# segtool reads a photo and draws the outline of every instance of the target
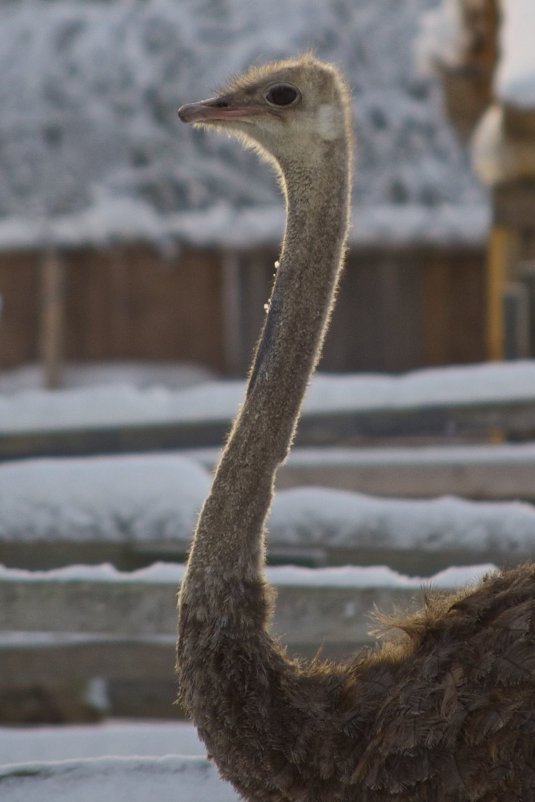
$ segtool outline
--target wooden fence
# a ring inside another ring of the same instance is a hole
[[[535,438],[535,398],[504,401],[491,401],[480,403],[442,403],[397,407],[372,408],[345,412],[305,413],[300,421],[296,442],[298,446],[315,446],[385,444],[393,441],[426,444],[432,441],[444,443],[475,441],[526,441]],[[101,426],[13,432],[0,430],[0,461],[41,456],[65,456],[143,452],[221,446],[230,427],[230,418],[208,420]]]
[[[115,580],[19,578],[4,573],[0,579],[0,720],[18,722],[42,720],[84,720],[104,715],[127,716],[176,717],[180,713],[173,704],[177,692],[175,679],[176,605],[177,583],[119,578]],[[405,588],[375,585],[372,580],[367,587],[322,587],[314,585],[279,585],[273,632],[282,636],[292,654],[312,656],[321,648],[326,657],[349,656],[359,648],[373,642],[368,633],[374,604],[391,611],[394,606],[409,606],[422,597],[418,587]]]

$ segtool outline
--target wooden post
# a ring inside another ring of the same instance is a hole
[[[111,301],[111,314],[109,318],[109,335],[110,340],[108,353],[112,354],[114,358],[124,358],[132,356],[132,348],[130,328],[133,321],[130,313],[129,294],[129,267],[124,248],[115,247],[110,250],[109,259],[109,272],[108,276]]]
[[[529,322],[529,357],[535,357],[535,263],[531,261],[524,265],[522,280],[526,289],[528,300]]]
[[[503,304],[504,310],[503,314],[504,326],[504,358],[510,360],[527,358],[529,354],[530,327],[529,322],[529,298],[526,286],[520,282],[507,283],[503,293]]]
[[[57,389],[62,384],[62,370],[64,327],[64,265],[58,253],[53,250],[47,250],[44,254],[41,265],[40,334],[40,351],[44,369],[44,384],[47,389]]]
[[[495,225],[491,230],[489,240],[487,282],[487,355],[490,360],[503,360],[504,351],[503,293],[508,274],[508,230],[503,226]]]

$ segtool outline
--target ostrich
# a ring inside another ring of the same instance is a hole
[[[271,504],[276,470],[289,452],[304,393],[319,356],[344,257],[350,200],[352,142],[349,92],[337,68],[308,55],[250,70],[234,80],[214,98],[180,107],[179,116],[184,122],[225,130],[275,165],[286,202],[287,217],[283,244],[267,314],[249,378],[245,400],[235,420],[198,521],[179,598],[177,663],[180,697],[222,775],[250,802],[370,802],[382,800],[441,802],[535,800],[535,564],[488,576],[478,585],[453,595],[429,595],[424,610],[389,622],[402,630],[402,637],[362,653],[343,664],[291,659],[268,629],[274,596],[264,577],[266,518]]]

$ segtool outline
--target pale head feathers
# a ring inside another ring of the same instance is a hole
[[[232,78],[209,100],[183,107],[179,112],[182,119],[203,126],[220,128],[241,140],[243,144],[256,150],[264,157],[280,165],[300,163],[304,159],[310,164],[316,158],[321,160],[325,147],[351,137],[351,113],[350,92],[340,72],[335,65],[320,61],[310,52],[301,56],[251,68],[243,74]],[[282,87],[287,92],[283,103],[272,102],[282,99],[275,94]]]

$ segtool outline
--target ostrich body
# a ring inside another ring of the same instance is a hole
[[[404,634],[402,639],[362,653],[343,665],[292,660],[268,631],[274,597],[264,578],[266,518],[270,508],[276,471],[289,451],[306,386],[319,356],[344,256],[350,200],[352,142],[348,91],[337,69],[309,55],[248,72],[210,100],[183,106],[178,112],[183,121],[227,130],[276,165],[287,206],[286,230],[266,320],[255,357],[244,402],[236,418],[197,524],[179,601],[178,673],[181,699],[221,772],[249,802],[375,802],[379,800],[442,802],[535,800],[535,565],[489,576],[478,585],[453,595],[430,596],[423,610],[394,622]]]

